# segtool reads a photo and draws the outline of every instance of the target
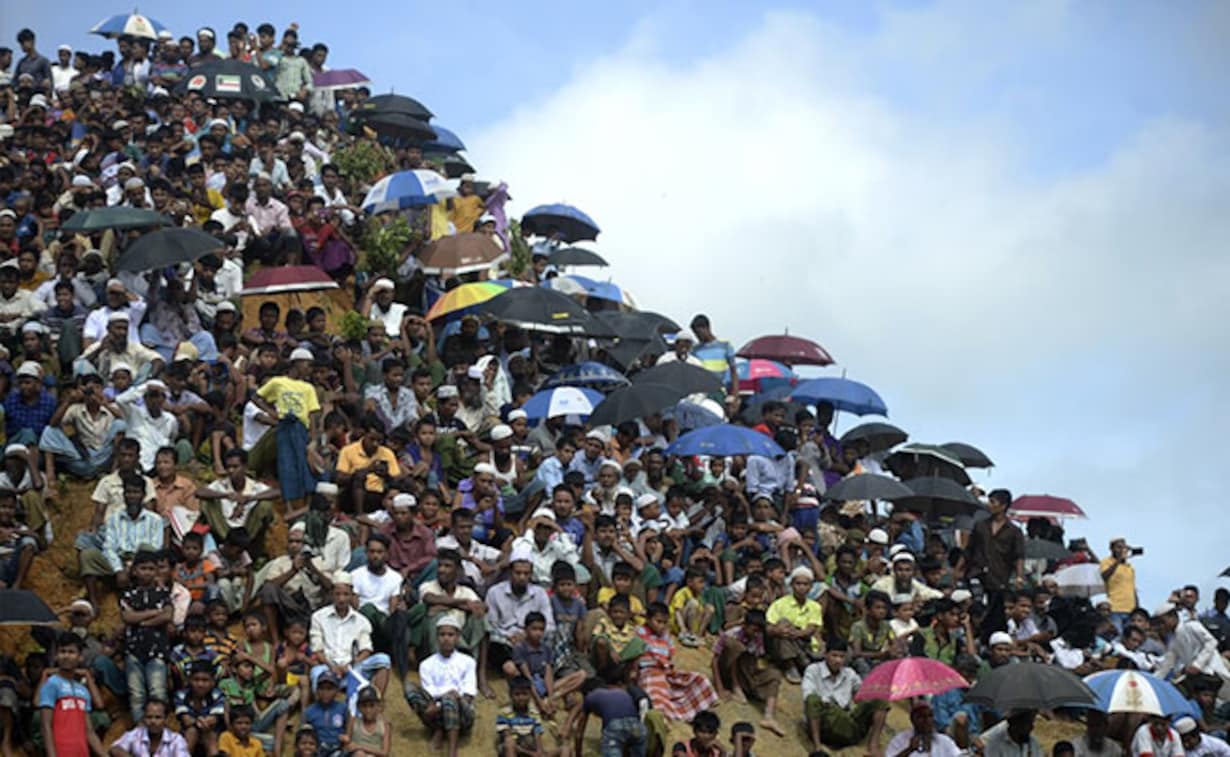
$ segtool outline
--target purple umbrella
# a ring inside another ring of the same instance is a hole
[[[369,85],[370,81],[367,76],[355,69],[336,69],[313,73],[313,84],[316,89],[327,90],[337,90]]]

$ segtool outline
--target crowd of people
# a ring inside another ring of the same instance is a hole
[[[51,62],[31,29],[17,33],[18,52],[0,47],[0,369],[4,438],[0,493],[0,586],[22,590],[52,543],[74,542],[81,588],[58,628],[35,628],[36,651],[4,654],[0,676],[1,751],[71,755],[392,755],[395,735],[381,708],[393,682],[429,731],[435,748],[459,754],[482,698],[499,700],[495,744],[468,744],[473,753],[582,755],[596,733],[601,755],[752,755],[758,733],[786,737],[794,754],[864,745],[870,755],[1041,755],[1032,711],[999,712],[966,700],[963,688],[909,703],[911,728],[887,738],[888,701],[855,699],[863,677],[884,661],[920,655],[948,663],[971,683],[992,669],[1033,659],[1082,673],[1131,667],[1177,681],[1192,705],[1176,722],[1085,713],[1082,739],[1054,747],[1077,757],[1227,755],[1229,591],[1202,609],[1196,587],[1181,588],[1159,607],[1141,607],[1128,539],[1114,539],[1103,557],[1077,539],[1063,562],[1097,562],[1107,590],[1104,602],[1062,596],[1049,560],[1030,557],[1007,490],[973,491],[984,504],[968,522],[938,521],[882,502],[834,501],[825,493],[844,478],[879,469],[883,451],[833,436],[834,407],[823,402],[792,414],[786,402],[762,402],[749,423],[732,350],[704,315],[624,365],[596,341],[465,317],[426,320],[432,302],[461,282],[510,276],[532,285],[551,277],[555,238],[538,239],[523,271],[512,257],[464,277],[427,275],[409,246],[396,276],[370,275],[363,265],[365,231],[401,214],[432,239],[476,231],[511,249],[501,190],[461,177],[457,196],[435,206],[371,215],[358,206],[365,189],[330,161],[334,152],[378,136],[354,121],[367,89],[315,90],[312,74],[326,70],[327,45],[299,46],[299,28],[238,24],[225,37],[206,26],[187,37],[123,38],[98,55],[61,46]],[[670,410],[595,428],[581,416],[531,417],[523,405],[555,370],[585,360],[604,361],[630,375],[661,361],[696,364],[720,380],[725,420],[769,435],[785,454],[697,458],[667,454],[684,425]],[[219,250],[190,263],[137,273],[117,270],[117,260],[147,229],[62,231],[73,215],[111,207],[147,209],[216,237]],[[337,280],[368,324],[362,340],[338,337],[325,308],[293,309],[262,301],[256,322],[244,321],[240,292],[254,270],[291,263],[315,264]],[[182,85],[195,69],[227,57],[253,64],[277,83],[278,103],[205,97]],[[399,169],[439,169],[438,157],[404,141],[388,147]],[[762,719],[722,725],[717,709],[722,700],[759,703]],[[1063,543],[1061,527],[1033,521],[1030,536]],[[804,712],[804,729],[778,716],[784,701]],[[667,721],[688,721],[694,736],[674,743]],[[109,710],[130,727],[108,744]],[[64,522],[85,508],[89,525],[75,534]]]

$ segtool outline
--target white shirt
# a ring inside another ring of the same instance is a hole
[[[822,702],[832,704],[845,709],[850,706],[861,685],[861,679],[853,669],[846,667],[841,668],[836,674],[831,671],[826,661],[820,661],[811,664],[805,669],[801,689],[803,700],[812,695],[818,696]]]
[[[455,584],[452,594],[447,593],[436,579],[422,583],[417,590],[421,599],[429,595],[438,595],[470,601],[480,601],[478,594],[468,587],[462,584]],[[453,608],[444,610],[436,614],[428,616],[428,630],[434,629],[434,623],[438,622],[440,617],[449,616],[463,626],[467,618],[467,613],[460,609]]]
[[[256,416],[265,412],[253,402],[249,401],[244,406],[242,425],[242,448],[246,451],[250,451],[273,427],[257,419]]]
[[[70,60],[70,64],[66,66],[62,66],[58,63],[54,63],[50,66],[52,75],[53,88],[57,92],[63,92],[68,90],[72,80],[77,73]]]
[[[106,334],[108,320],[113,313],[124,312],[129,315],[129,342],[140,344],[139,326],[144,317],[147,305],[143,300],[129,302],[128,307],[115,311],[105,304],[91,311],[87,316],[82,329],[83,339],[92,342],[100,341]]]
[[[454,536],[448,535],[437,540],[437,550],[452,549],[468,555],[475,560],[492,565],[497,564],[502,554],[499,550],[471,539],[469,550],[464,550]],[[468,560],[462,560],[462,568],[466,576],[473,580],[476,586],[483,586],[484,580],[482,573],[478,566]],[[420,596],[423,590],[420,586]]]
[[[1019,744],[1012,740],[1008,733],[1007,720],[1002,721],[986,731],[977,740],[984,745],[983,757],[1046,757],[1037,738],[1031,735],[1025,744]]]
[[[1200,736],[1200,743],[1194,748],[1186,751],[1187,757],[1230,757],[1230,746],[1223,740],[1202,733]]]
[[[1184,757],[1185,753],[1178,733],[1172,728],[1168,728],[1166,737],[1158,743],[1154,738],[1148,722],[1138,728],[1131,741],[1130,754],[1134,757]]]
[[[349,226],[355,222],[355,218],[354,213],[345,207],[349,203],[340,189],[335,189],[333,195],[329,195],[329,190],[322,184],[318,184],[315,190],[315,195],[324,199],[328,207],[336,207],[341,208],[339,215],[340,215],[344,225]]]
[[[396,338],[400,336],[401,322],[408,308],[403,303],[391,302],[387,311],[383,310],[378,303],[373,302],[370,311],[370,318],[382,321],[385,325],[386,335],[391,338]]]
[[[451,691],[467,696],[477,697],[476,670],[475,660],[468,655],[459,651],[455,651],[446,658],[437,652],[421,662],[419,668],[420,684],[425,691],[435,699],[439,699]]]
[[[224,494],[233,494],[238,493],[253,496],[257,496],[272,490],[269,486],[250,478],[245,478],[242,490],[237,492],[231,483],[229,476],[210,482],[208,488],[212,491]],[[236,508],[236,502],[228,497],[224,497],[219,499],[223,514],[227,522],[233,529],[244,526],[248,512],[252,509],[254,503],[246,502],[239,517],[232,517],[232,513]]]
[[[554,533],[541,550],[537,549],[532,530],[517,538],[512,548],[515,552],[518,546],[523,546],[529,550],[533,569],[533,582],[541,586],[550,586],[552,582],[551,570],[556,561],[561,560],[570,564],[575,568],[580,564],[579,554],[575,544],[570,536],[566,534]]]
[[[153,417],[141,401],[144,393],[144,386],[135,386],[115,398],[124,413],[126,425],[125,436],[136,440],[140,443],[139,464],[143,471],[152,470],[158,448],[173,445],[180,429],[178,417],[164,409],[157,418]]]
[[[929,739],[929,748],[924,751],[912,751],[911,755],[932,755],[936,757],[956,757],[963,752],[951,738],[942,733],[934,732]],[[885,751],[886,757],[894,757],[907,748],[914,736],[914,729],[907,729],[896,734],[889,743]]]
[[[1181,674],[1185,667],[1193,666],[1199,669],[1202,673],[1219,677],[1223,683],[1221,698],[1226,698],[1226,692],[1230,683],[1230,669],[1219,653],[1216,638],[1196,619],[1179,623],[1170,642],[1167,646],[1165,656],[1157,668],[1156,675],[1161,678],[1165,678],[1172,672]]]
[[[222,224],[224,231],[228,231],[239,222],[248,218],[246,213],[237,215],[231,212],[230,207],[225,207],[213,211],[209,218]],[[235,249],[241,251],[245,249],[248,242],[249,232],[247,229],[234,231],[236,240]]]
[[[390,611],[390,600],[400,593],[403,579],[400,573],[386,566],[383,573],[379,575],[371,573],[366,565],[352,572],[353,587],[358,596],[360,606],[370,604],[387,616]]]
[[[322,654],[330,664],[349,666],[358,653],[373,651],[370,622],[354,608],[349,609],[345,616],[339,616],[333,603],[314,612],[311,619],[310,634],[311,649]]]

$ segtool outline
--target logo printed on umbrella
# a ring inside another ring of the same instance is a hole
[[[250,80],[253,86],[258,90],[264,90],[266,87],[266,82],[264,78],[257,74],[250,75]]]
[[[199,74],[192,77],[189,81],[187,86],[189,90],[200,90],[204,88],[207,81],[207,76]]]
[[[215,84],[216,90],[220,93],[239,93],[243,89],[240,75],[220,74],[215,77]]]

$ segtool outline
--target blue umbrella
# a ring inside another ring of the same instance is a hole
[[[624,293],[619,286],[611,282],[604,282],[576,274],[561,275],[546,280],[543,285],[569,295],[583,294],[589,297],[611,301],[622,304],[624,300]]]
[[[590,361],[565,367],[547,379],[543,386],[548,389],[563,386],[580,386],[610,389],[629,384],[629,380],[621,373],[615,369],[601,363]]]
[[[441,199],[456,193],[446,182],[443,176],[429,170],[409,170],[393,173],[381,179],[368,191],[362,206],[364,212],[377,213],[435,204]]]
[[[1164,716],[1180,714],[1191,714],[1192,705],[1176,686],[1147,672],[1131,670],[1107,670],[1084,677],[1085,682],[1097,696],[1097,708],[1109,713],[1128,712]]]
[[[873,389],[862,383],[843,378],[826,377],[809,380],[798,384],[790,395],[790,400],[811,404],[829,402],[835,409],[861,415],[873,414],[887,416],[888,412],[885,403]]]
[[[666,454],[684,456],[705,455],[709,456],[752,455],[774,457],[786,454],[782,448],[766,435],[745,427],[728,424],[721,424],[698,429],[682,435],[666,449]]]
[[[601,393],[591,389],[566,386],[562,386],[541,391],[532,396],[522,407],[529,419],[536,420],[568,415],[588,416],[592,414],[593,410],[604,398]]]
[[[158,39],[159,33],[168,29],[164,25],[144,15],[134,12],[129,14],[118,14],[105,19],[90,29],[90,33],[113,39],[123,36],[154,40]]]
[[[571,243],[584,240],[595,240],[600,231],[598,225],[584,212],[572,206],[564,204],[548,204],[535,207],[522,216],[522,228],[528,232],[542,236],[550,236],[557,231],[564,241]]]
[[[423,152],[448,153],[453,153],[465,150],[465,145],[455,133],[437,124],[431,124],[432,129],[436,132],[436,139],[422,143],[420,146]]]

